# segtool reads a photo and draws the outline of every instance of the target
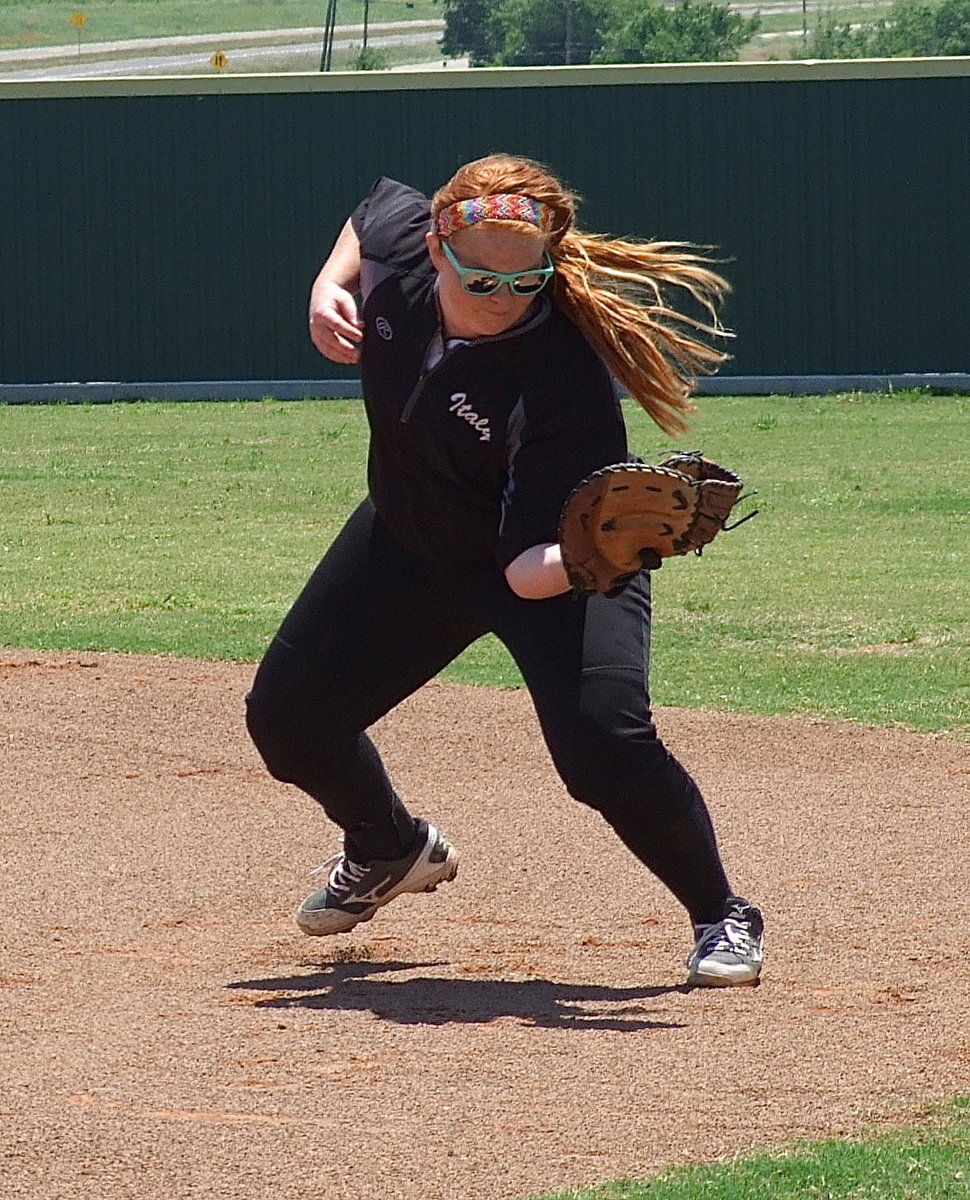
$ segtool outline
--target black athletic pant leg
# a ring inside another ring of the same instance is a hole
[[[409,850],[414,840],[414,821],[394,790],[377,751],[365,730],[434,676],[485,631],[481,618],[470,615],[470,606],[449,580],[398,547],[367,500],[349,519],[291,609],[259,667],[246,705],[249,732],[272,775],[307,792],[346,833],[345,848],[361,861],[399,857]]]
[[[546,742],[557,769],[572,796],[599,811],[633,853],[675,894],[696,923],[720,919],[722,901],[730,892],[707,807],[695,781],[661,741],[652,718],[648,688],[651,610],[649,574],[643,573],[617,597],[580,597],[569,594],[540,602],[520,600],[500,581],[492,598],[492,626],[516,660],[531,693]]]
[[[468,645],[491,628],[509,648],[529,687],[551,756],[571,795],[599,811],[631,850],[678,897],[696,923],[719,918],[721,900],[729,891],[707,809],[695,782],[660,741],[651,716],[647,686],[650,624],[649,576],[643,575],[617,598],[563,596],[544,601],[524,601],[513,594],[499,571],[472,574],[458,583],[399,548],[367,502],[351,517],[290,611],[259,668],[247,703],[249,732],[273,776],[304,789],[345,832],[348,852],[362,860],[396,857],[409,849],[415,828],[365,730],[440,671]]]

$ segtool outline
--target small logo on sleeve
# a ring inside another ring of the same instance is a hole
[[[392,327],[386,318],[382,316],[378,316],[375,321],[375,327],[376,331],[381,338],[386,341],[390,341],[393,337]]]
[[[465,421],[479,433],[479,442],[491,442],[491,432],[488,418],[480,416],[467,402],[467,393],[454,393],[450,398],[449,411],[459,418]]]

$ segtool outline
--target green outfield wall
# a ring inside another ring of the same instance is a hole
[[[727,376],[837,376],[966,372],[970,367],[970,58],[857,62],[727,64],[692,67],[622,67],[126,79],[76,83],[0,83],[0,384],[42,384],[53,381],[309,380],[347,377],[313,352],[305,333],[306,292],[344,217],[377,175],[388,174],[430,190],[463,161],[500,148],[545,160],[584,196],[583,225],[610,233],[687,240],[716,247],[735,289],[725,319],[738,333]]]

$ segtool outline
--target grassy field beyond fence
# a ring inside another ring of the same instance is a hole
[[[657,703],[761,713],[796,713],[970,736],[970,446],[968,397],[888,396],[706,398],[685,442],[738,469],[755,495],[759,517],[717,540],[702,557],[671,560],[655,576],[654,692]],[[84,406],[0,407],[0,644],[29,648],[118,650],[243,660],[256,659],[318,558],[364,490],[366,428],[362,406],[354,400],[215,404],[146,403]],[[516,685],[519,676],[501,646],[486,638],[449,669],[446,677],[481,684]],[[632,403],[627,408],[633,449],[653,462],[673,447]]]
[[[82,11],[87,20],[80,35],[82,43],[222,32],[307,28],[323,29],[328,5],[320,0],[139,0],[90,0],[84,3],[63,4],[58,0],[2,0],[0,7],[0,49],[33,48],[51,45],[73,45],[80,36],[70,20],[75,12]],[[369,23],[442,20],[441,5],[429,0],[371,0],[368,6]],[[364,0],[338,0],[336,20],[339,26],[362,24],[364,14]]]

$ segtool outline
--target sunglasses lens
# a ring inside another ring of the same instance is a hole
[[[471,275],[465,274],[462,279],[464,289],[472,295],[483,296],[493,294],[501,285],[501,281],[493,274],[481,274]]]
[[[521,276],[513,281],[511,285],[513,290],[516,294],[524,296],[534,294],[542,290],[546,284],[548,276],[543,274]]]

